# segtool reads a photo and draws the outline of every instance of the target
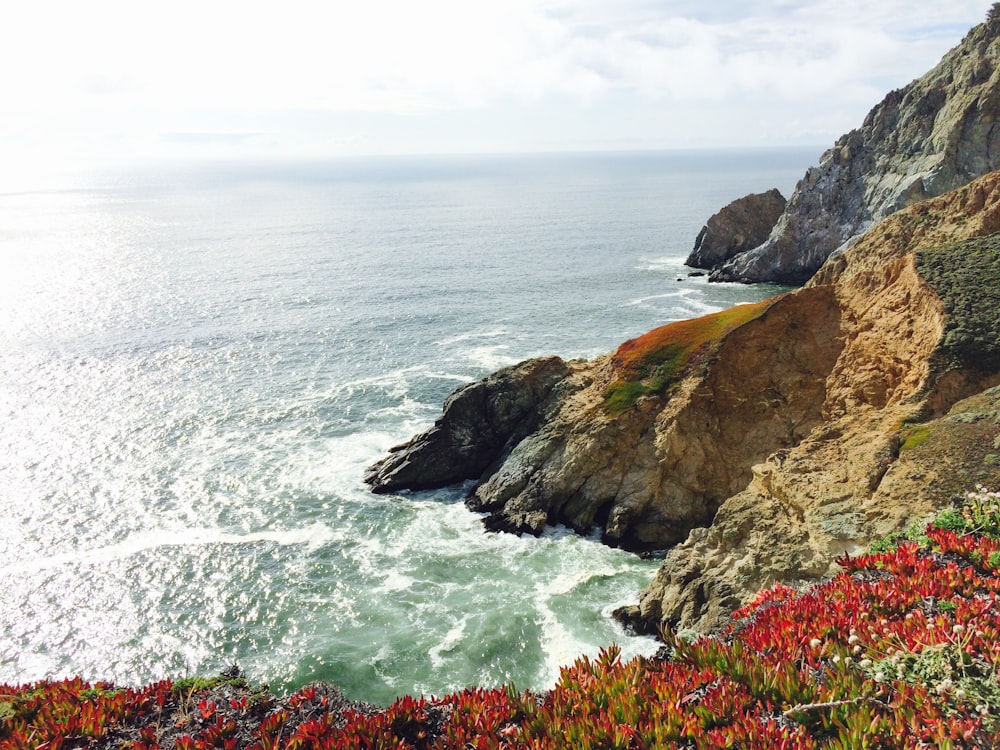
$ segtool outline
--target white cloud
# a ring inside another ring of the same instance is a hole
[[[618,138],[683,144],[697,141],[699,135],[725,140],[727,132],[706,122],[704,110],[744,121],[730,128],[734,137],[747,138],[746,113],[770,113],[768,131],[811,132],[823,121],[834,135],[857,123],[881,95],[923,73],[974,24],[985,18],[989,0],[884,0],[875,4],[858,0],[622,0],[613,4],[598,0],[445,0],[287,1],[179,0],[169,2],[39,0],[11,5],[0,35],[0,119],[0,148],[16,143],[124,143],[147,147],[165,133],[227,134],[203,143],[262,143],[261,139],[228,137],[262,132],[262,122],[284,112],[368,113],[369,118],[401,117],[394,135],[390,128],[377,134],[378,149],[428,149],[407,133],[420,118],[449,129],[474,110],[490,112],[498,123],[563,106],[563,121],[589,111],[594,121],[623,128]],[[264,141],[304,150],[317,134],[282,117],[283,131]],[[509,148],[509,132],[466,134],[466,141]],[[327,142],[360,142],[373,133],[332,133]],[[629,123],[601,110],[619,104],[628,99]],[[545,122],[539,122],[537,141],[552,139]],[[576,122],[581,143],[586,139],[586,122]]]

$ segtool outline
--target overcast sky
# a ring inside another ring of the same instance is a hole
[[[6,5],[0,38],[0,156],[3,162],[119,156],[267,157],[386,153],[445,153],[805,145],[824,146],[859,123],[884,94],[920,76],[985,16],[993,0],[452,0],[179,0],[144,2],[133,0],[27,0]]]

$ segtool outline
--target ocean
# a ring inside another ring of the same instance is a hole
[[[352,698],[385,703],[402,694],[440,695],[472,685],[546,689],[562,666],[617,642],[627,656],[656,651],[653,639],[628,636],[610,618],[611,609],[636,599],[659,565],[556,527],[538,539],[486,533],[461,501],[469,486],[375,497],[361,481],[366,466],[433,422],[449,392],[502,366],[541,354],[591,358],[656,326],[771,295],[775,288],[706,283],[682,265],[704,220],[735,197],[777,186],[787,196],[821,149],[742,151],[363,158],[305,162],[123,164],[94,168],[21,190],[5,183],[0,205],[0,682],[17,683],[74,675],[135,685],[166,677],[215,674],[233,664],[279,691],[317,680],[334,681]]]

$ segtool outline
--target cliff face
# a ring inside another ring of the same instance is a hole
[[[903,211],[873,228],[849,249],[829,261],[800,295],[829,289],[836,301],[843,345],[826,378],[820,421],[793,449],[776,452],[752,468],[752,481],[721,505],[710,527],[693,531],[685,542],[670,552],[656,578],[643,593],[634,624],[651,630],[658,626],[712,628],[761,587],[777,581],[814,580],[834,572],[836,556],[861,550],[868,542],[945,506],[952,496],[979,482],[995,485],[1000,478],[998,463],[1000,391],[982,391],[1000,381],[996,359],[997,341],[967,347],[975,331],[994,330],[1000,318],[1000,258],[995,254],[1000,228],[1000,173],[993,173],[961,189]],[[942,266],[970,280],[970,291],[946,282],[930,266]],[[800,320],[800,329],[813,330],[819,321]],[[978,313],[965,297],[967,291],[981,303]],[[962,239],[988,238],[962,245]]]
[[[431,429],[402,445],[391,448],[388,456],[370,468],[365,478],[375,493],[388,493],[403,489],[420,490],[440,487],[479,477],[491,465],[536,428],[558,399],[552,392],[572,371],[560,357],[547,357],[529,361],[503,369],[482,380],[459,388],[445,402],[442,416]]]
[[[537,534],[548,523],[564,523],[582,532],[600,527],[606,542],[637,550],[674,547],[630,618],[637,628],[713,626],[758,589],[777,580],[810,580],[828,574],[837,554],[853,550],[948,501],[952,494],[978,481],[1000,481],[999,396],[981,396],[977,407],[967,400],[1000,380],[1000,239],[955,244],[1000,231],[1000,173],[993,173],[959,190],[898,212],[831,259],[807,287],[766,301],[659,328],[592,362],[532,361],[462,389],[451,398],[439,423],[374,467],[366,479],[376,490],[393,491],[423,476],[421,466],[433,465],[436,479],[479,476],[467,504],[487,514],[488,528]],[[959,455],[945,445],[963,446]]]
[[[711,274],[713,280],[754,282],[763,281],[799,284],[809,279],[833,251],[883,218],[908,205],[952,190],[1000,166],[1000,129],[995,125],[1000,109],[1000,13],[995,7],[987,21],[976,27],[927,74],[902,89],[890,93],[867,116],[862,126],[841,137],[821,158],[819,166],[809,170],[797,186],[769,238],[760,245],[731,259]]]

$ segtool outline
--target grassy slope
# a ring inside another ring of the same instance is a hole
[[[605,394],[605,406],[613,414],[622,413],[633,406],[640,397],[666,395],[674,384],[713,354],[727,335],[737,328],[763,315],[779,297],[773,297],[757,303],[744,304],[716,313],[689,320],[684,320],[668,324],[622,344],[613,355],[612,361],[615,377]]]
[[[965,367],[986,372],[1000,370],[1000,234],[994,234],[919,252],[916,257],[917,268],[921,275],[941,297],[946,315],[945,331],[938,354],[944,367]]]

